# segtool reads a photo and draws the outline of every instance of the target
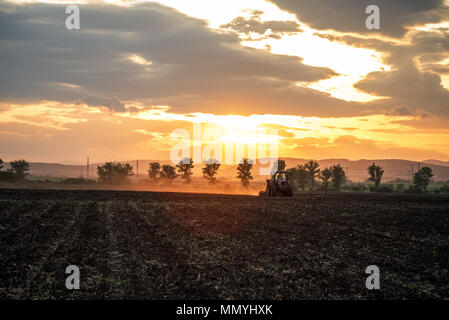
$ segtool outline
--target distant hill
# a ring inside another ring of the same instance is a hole
[[[444,166],[449,167],[449,161],[444,161],[438,160],[431,159],[427,160],[424,160],[423,163],[436,165],[440,166]]]
[[[322,169],[339,163],[345,170],[350,180],[357,182],[365,181],[368,177],[367,171],[367,167],[374,162],[384,168],[384,181],[389,181],[399,179],[409,181],[411,169],[415,173],[418,168],[418,162],[398,159],[379,159],[369,160],[365,159],[353,161],[345,159],[324,159],[318,161]],[[52,163],[30,162],[30,173],[35,176],[68,177],[87,177],[86,166],[76,165],[67,165]],[[431,167],[435,175],[433,181],[445,181],[449,180],[449,162],[434,160],[427,160],[419,165],[425,165]],[[163,164],[171,164],[169,160],[164,161],[154,160],[139,160],[139,176],[142,178],[147,176],[147,172],[150,162],[157,161]],[[222,165],[219,175],[225,178],[234,179],[236,175],[236,165]],[[305,163],[308,159],[282,158],[286,161],[287,169]],[[265,179],[265,176],[259,176],[259,170],[262,166],[257,162],[254,167],[253,174],[256,181]],[[94,163],[89,166],[89,177],[96,178],[96,169],[98,164]],[[194,172],[194,177],[202,177],[201,165],[195,165]],[[133,167],[136,174],[137,172],[137,160],[131,161],[121,161],[130,163]]]

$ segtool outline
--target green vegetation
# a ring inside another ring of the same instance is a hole
[[[315,161],[311,160],[303,165],[298,165],[297,167],[289,169],[288,171],[291,175],[293,183],[302,190],[306,190],[308,186],[310,190],[314,190],[317,177],[321,182],[321,191],[328,191],[330,188],[335,191],[339,191],[341,188],[347,181],[345,173],[342,167],[338,164],[323,170],[319,170],[319,164]]]
[[[254,179],[253,178],[251,173],[252,167],[253,169],[253,164],[249,162],[247,158],[244,158],[240,164],[238,165],[237,169],[238,175],[237,173],[237,178],[240,179],[241,183],[244,188],[248,188],[250,184],[250,180]]]
[[[28,174],[29,169],[30,170],[28,161],[23,160],[14,160],[16,161],[11,161],[9,164],[10,168],[5,171],[0,171],[0,181],[6,181],[10,182],[19,181],[23,181]],[[4,165],[3,166],[4,161],[0,159],[0,169],[3,169]]]
[[[319,165],[316,161],[310,160],[304,166],[305,172],[306,170],[306,175],[308,179],[308,182],[310,186],[311,190],[313,190],[315,185],[316,177],[319,176],[320,170],[318,167],[319,167]]]
[[[170,165],[163,165],[161,170],[159,173],[160,178],[164,180],[168,183],[170,183],[178,176],[176,173],[176,168]]]
[[[396,179],[383,184],[382,180],[384,172],[383,168],[375,163],[366,168],[369,175],[367,181],[363,183],[354,183],[348,180],[344,169],[338,164],[320,170],[318,161],[310,160],[302,165],[287,169],[285,160],[278,159],[273,166],[273,173],[277,165],[278,171],[286,171],[290,174],[292,186],[297,190],[310,191],[314,190],[327,191],[362,192],[368,191],[382,193],[427,193],[440,194],[449,193],[449,182],[432,181],[433,173],[431,167],[421,167],[413,176],[413,183],[402,179]],[[6,164],[6,171],[4,161],[0,158],[0,181],[8,182],[29,181],[44,183],[53,183],[91,185],[97,183],[94,179],[41,176],[33,176],[29,174],[30,169],[29,164],[26,160],[16,160]],[[131,182],[140,186],[148,186],[160,179],[170,184],[178,177],[186,184],[191,184],[193,176],[193,162],[192,158],[185,158],[177,166],[162,165],[158,162],[149,162],[148,178]],[[133,167],[127,163],[108,162],[103,165],[97,167],[98,183],[104,184],[131,184],[130,178],[133,174]],[[212,185],[217,184],[217,177],[221,164],[215,159],[204,160],[204,166],[201,170],[204,178]],[[253,164],[246,158],[237,167],[237,177],[244,188],[249,188],[252,177]],[[229,192],[231,186],[223,186],[225,191]],[[369,181],[374,183],[370,188]]]
[[[209,160],[204,162],[206,166],[202,168],[203,176],[204,178],[208,180],[210,184],[215,184],[216,182],[216,176],[218,172],[220,167],[220,163],[217,160],[213,159],[209,159]]]
[[[413,181],[415,189],[418,190],[425,191],[427,188],[433,176],[432,169],[428,167],[423,167],[415,173],[413,177]]]
[[[160,163],[158,162],[153,162],[149,164],[149,171],[148,169],[149,179],[152,181],[158,180],[157,179],[161,169]]]
[[[322,186],[322,190],[325,191],[329,190],[330,180],[332,176],[332,171],[330,168],[326,168],[320,172],[319,179],[321,180]]]
[[[308,183],[308,174],[304,166],[305,165],[299,165],[291,169],[286,170],[290,173],[293,185],[300,188],[301,190],[305,190],[306,187]]]
[[[97,165],[97,172],[99,179],[100,183],[113,184],[117,184],[126,183],[129,177],[133,175],[133,168],[129,163],[124,164],[113,162],[106,162],[103,166]]]
[[[192,158],[183,158],[176,166],[177,169],[180,174],[180,178],[183,179],[185,184],[190,184],[191,182],[191,178],[193,174],[192,170],[194,167]]]
[[[381,181],[384,171],[382,168],[383,167],[377,166],[374,162],[372,165],[367,168],[369,169],[367,169],[370,176],[368,180],[374,182],[375,186],[375,189],[378,189],[381,183]]]
[[[333,190],[338,191],[340,190],[341,186],[345,184],[347,180],[345,172],[342,167],[338,164],[333,166],[330,169],[332,173],[331,179],[331,183],[333,188]]]

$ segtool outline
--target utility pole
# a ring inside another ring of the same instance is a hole
[[[89,157],[87,157],[86,172],[86,177],[88,180],[89,176]]]
[[[137,164],[136,166],[137,170],[137,174],[136,175],[138,179],[139,177],[139,160],[136,160]]]

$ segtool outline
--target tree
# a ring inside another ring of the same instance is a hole
[[[287,170],[291,175],[291,179],[295,185],[299,186],[304,191],[309,182],[309,175],[304,166],[302,165],[298,165],[297,167]]]
[[[153,162],[149,164],[149,168],[148,173],[149,175],[149,179],[154,181],[155,180],[156,180],[159,174],[161,167],[159,162]]]
[[[100,182],[110,184],[116,184],[123,183],[127,182],[128,177],[133,176],[133,167],[128,163],[125,164],[113,162],[106,162],[103,166],[97,165],[97,173],[99,177]]]
[[[23,180],[28,173],[26,173],[30,170],[28,161],[22,160],[14,160],[16,161],[11,161],[9,164],[11,168],[7,170],[11,172],[12,172],[15,180]]]
[[[332,185],[334,190],[339,191],[341,187],[345,182],[346,184],[346,177],[345,172],[342,167],[338,164],[331,167],[332,174],[331,179]]]
[[[205,161],[205,167],[202,168],[203,176],[204,178],[208,180],[210,184],[215,184],[216,181],[215,174],[216,176],[220,167],[220,163],[217,160],[213,159],[209,159],[209,161]]]
[[[382,167],[375,165],[375,163],[372,164],[372,165],[367,168],[370,178],[367,180],[374,182],[375,184],[375,188],[377,189],[379,188],[384,171],[382,168]]]
[[[251,172],[253,165],[253,164],[249,162],[247,158],[244,158],[237,168],[238,173],[237,178],[241,179],[242,186],[246,188],[249,186],[250,182],[253,178]]]
[[[0,171],[0,181],[4,181],[13,182],[15,179],[15,175],[13,171],[12,170],[8,170],[6,171]],[[3,163],[4,163],[1,158],[0,161],[0,169],[3,169]]]
[[[318,170],[319,165],[316,161],[310,160],[304,165],[304,169],[306,170],[309,180],[310,185],[312,190],[314,189],[315,179],[319,174],[320,170],[319,168]]]
[[[323,190],[327,191],[329,188],[330,180],[332,176],[332,172],[331,168],[327,168],[323,170],[322,170],[319,175],[319,179],[321,180]]]
[[[281,171],[285,170],[286,166],[286,164],[285,160],[278,159],[274,162],[272,170],[272,175],[274,175],[277,171]]]
[[[160,178],[165,180],[170,183],[173,180],[178,176],[176,173],[175,167],[174,167],[170,165],[164,165],[163,164],[162,169],[159,173]]]
[[[430,181],[433,176],[432,169],[428,167],[422,167],[420,170],[415,173],[413,178],[413,182],[416,188],[420,190],[426,190],[427,187]]]
[[[180,174],[181,179],[183,179],[185,184],[190,184],[191,182],[191,177],[193,174],[192,170],[194,167],[192,158],[184,158],[176,165],[177,169]]]

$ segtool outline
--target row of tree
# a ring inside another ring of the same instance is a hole
[[[318,162],[311,160],[302,165],[297,166],[286,170],[286,165],[285,160],[277,160],[273,168],[273,173],[277,170],[285,170],[289,172],[294,185],[303,190],[307,188],[314,190],[318,180],[321,190],[334,190],[338,191],[347,181],[346,173],[343,168],[339,164],[320,170]],[[148,176],[151,181],[155,181],[161,179],[170,182],[179,177],[183,180],[185,184],[190,184],[192,180],[194,164],[192,158],[185,158],[175,166],[166,164],[161,166],[160,162],[153,162],[149,164]],[[97,166],[97,172],[100,182],[109,184],[122,183],[126,181],[129,177],[133,175],[133,166],[127,163],[108,162],[103,165]],[[17,160],[9,162],[9,167],[5,172],[4,167],[4,162],[0,158],[0,181],[19,181],[24,179],[30,170],[29,163],[24,160]],[[421,167],[413,176],[413,185],[409,191],[425,191],[427,188],[433,176],[432,168],[427,167]],[[243,187],[248,187],[253,177],[251,172],[253,167],[252,162],[247,159],[243,159],[241,163],[237,165],[237,178],[240,180]],[[211,184],[215,184],[217,180],[216,176],[220,168],[220,164],[215,158],[204,162],[204,166],[202,169],[203,177]],[[374,183],[373,191],[379,190],[384,172],[382,167],[374,163],[367,168],[369,176],[368,180]]]
[[[411,191],[421,192],[426,190],[431,180],[434,175],[430,167],[421,167],[413,176],[413,185],[410,190]],[[374,182],[374,190],[379,190],[381,183],[382,178],[384,171],[382,167],[377,165],[374,163],[367,168],[368,172],[370,176],[368,180]]]
[[[348,181],[345,171],[339,164],[320,170],[318,162],[311,160],[302,165],[299,165],[293,168],[287,169],[286,171],[290,173],[293,183],[298,187],[303,190],[307,188],[314,191],[317,180],[321,183],[320,189],[325,191],[330,190],[334,190],[339,191],[344,184]],[[413,176],[413,184],[410,191],[416,191],[418,192],[426,190],[433,176],[432,169],[428,167],[421,167]],[[382,177],[384,173],[384,171],[382,167],[374,163],[367,168],[369,176],[368,181],[373,182],[374,186],[373,191],[380,190]],[[277,160],[277,165],[273,166],[279,170],[285,170],[286,166],[285,160]]]
[[[4,165],[4,163],[2,159],[0,159],[0,181],[17,181],[24,180],[30,169],[29,167],[29,163],[27,161],[23,160],[17,160],[9,162],[9,168],[5,171],[4,169],[3,171]]]
[[[347,179],[344,169],[339,164],[323,169],[324,170],[319,169],[319,165],[317,161],[310,160],[303,165],[299,165],[295,167],[286,170],[290,174],[293,184],[303,190],[304,190],[308,187],[312,190],[314,190],[318,179],[321,183],[321,190],[327,191],[331,189],[336,191],[340,190],[341,186],[346,183]],[[277,166],[278,170],[285,170],[286,165],[285,160],[277,160]]]
[[[192,180],[194,166],[192,158],[185,158],[175,166],[167,164],[162,165],[158,162],[151,162],[149,165],[148,176],[151,181],[163,180],[169,184],[178,177],[183,180],[185,184],[190,184]],[[97,166],[97,172],[100,182],[112,184],[125,182],[128,178],[133,175],[133,168],[129,163],[124,164],[112,162],[108,162],[103,165]],[[204,166],[202,169],[203,177],[211,184],[215,184],[217,180],[216,175],[217,175],[221,165],[216,159],[211,159],[204,162]],[[251,172],[253,165],[248,159],[244,159],[237,167],[237,177],[241,180],[242,186],[248,187],[253,178]]]

